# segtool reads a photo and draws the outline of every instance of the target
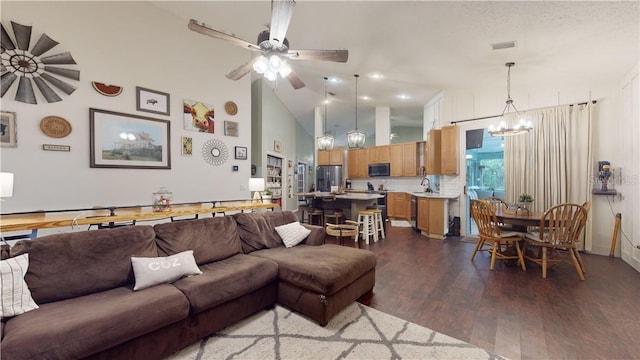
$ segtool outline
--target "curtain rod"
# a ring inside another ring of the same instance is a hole
[[[479,117],[475,118],[462,120],[456,121],[452,121],[451,124],[454,124],[468,122],[481,120],[498,117],[502,116],[500,115],[494,115],[492,116]],[[584,105],[588,104],[588,100],[587,102],[583,102],[576,104],[579,105]],[[598,100],[592,100],[591,103],[596,105],[597,101]],[[545,108],[539,108],[537,109],[533,109],[528,111],[540,110]],[[573,106],[575,104],[569,104],[569,106]],[[563,105],[559,105],[557,106],[561,106]]]

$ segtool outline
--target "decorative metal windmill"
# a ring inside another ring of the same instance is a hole
[[[12,21],[11,25],[15,38],[15,42],[6,30],[3,23],[1,27],[1,72],[0,81],[1,97],[4,97],[15,81],[19,79],[18,86],[15,97],[16,101],[32,104],[37,104],[36,97],[33,86],[33,82],[48,103],[61,101],[62,99],[49,84],[68,95],[75,91],[76,87],[52,75],[53,74],[78,81],[80,77],[80,71],[51,65],[76,65],[75,61],[69,52],[64,52],[46,56],[41,56],[59,44],[59,43],[43,33],[34,46],[30,49],[32,27],[19,24]]]

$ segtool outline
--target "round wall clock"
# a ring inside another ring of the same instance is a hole
[[[232,115],[236,115],[238,110],[237,106],[233,101],[229,101],[225,103],[224,107],[227,114]]]
[[[55,138],[62,138],[67,136],[71,133],[72,129],[71,125],[68,121],[61,117],[57,116],[47,116],[42,119],[40,123],[40,127],[43,132],[48,136]]]
[[[218,166],[224,164],[228,157],[228,151],[227,147],[223,142],[218,139],[210,139],[204,143],[202,149],[202,153],[203,157],[207,163],[214,166]]]

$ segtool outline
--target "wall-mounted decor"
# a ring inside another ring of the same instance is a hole
[[[231,136],[238,137],[239,135],[238,122],[230,121],[224,121],[224,131],[226,136]]]
[[[138,111],[142,111],[165,115],[170,115],[170,94],[140,87],[136,87],[136,108]]]
[[[70,146],[68,145],[63,145],[47,144],[43,144],[43,150],[48,151],[56,151],[69,152],[70,150]]]
[[[57,138],[63,138],[67,136],[71,133],[72,129],[71,124],[65,119],[61,117],[57,116],[46,116],[41,120],[40,124],[40,128],[44,134],[50,137]]]
[[[90,167],[95,168],[125,168],[148,169],[171,169],[170,154],[170,121],[110,111],[90,108]]]
[[[17,133],[16,114],[15,112],[1,111],[0,114],[0,145],[3,147],[17,147]]]
[[[1,83],[1,97],[3,97],[19,77],[15,98],[16,101],[32,104],[37,104],[36,94],[34,90],[33,82],[42,96],[49,103],[61,101],[62,99],[50,85],[69,95],[75,91],[76,87],[51,75],[53,74],[77,81],[80,79],[80,72],[74,69],[70,69],[65,65],[77,65],[69,51],[46,56],[42,56],[60,43],[44,34],[40,35],[34,46],[30,48],[31,41],[32,27],[16,23],[11,21],[15,42],[2,24],[2,61],[3,73]]]
[[[227,101],[224,106],[226,113],[233,116],[234,115],[236,115],[238,110],[237,105],[232,101]]]
[[[235,149],[235,159],[244,160],[248,159],[247,158],[247,147],[236,146]]]
[[[217,166],[221,165],[225,163],[228,157],[228,151],[227,147],[223,142],[218,139],[210,139],[205,142],[202,149],[202,154],[206,162],[212,165]]]
[[[114,97],[120,95],[122,92],[123,88],[119,86],[115,85],[108,85],[103,83],[92,81],[92,86],[96,91],[102,95],[110,97]]]
[[[214,118],[215,112],[213,106],[202,102],[188,99],[184,99],[183,101],[184,115],[183,113],[184,128],[185,130],[209,133],[214,134]]]
[[[192,156],[193,150],[193,141],[191,137],[182,136],[182,155],[185,156]]]
[[[282,150],[282,145],[280,141],[276,140],[274,142],[274,151],[280,153]]]

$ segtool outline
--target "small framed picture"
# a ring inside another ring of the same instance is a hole
[[[14,112],[1,111],[0,114],[0,141],[2,147],[17,147],[17,140],[16,117],[16,113]]]
[[[276,140],[274,142],[274,151],[280,153],[282,150],[282,145],[280,141]]]
[[[226,136],[232,136],[237,137],[239,136],[238,127],[238,122],[230,121],[224,121],[224,132]]]
[[[140,87],[136,87],[136,108],[138,111],[142,111],[165,115],[170,115],[170,95],[167,93],[157,91]]]
[[[193,141],[192,137],[182,136],[181,141],[182,139],[182,155],[185,156],[192,156],[193,152]]]
[[[236,146],[235,149],[235,159],[244,160],[248,159],[247,158],[247,147]]]

